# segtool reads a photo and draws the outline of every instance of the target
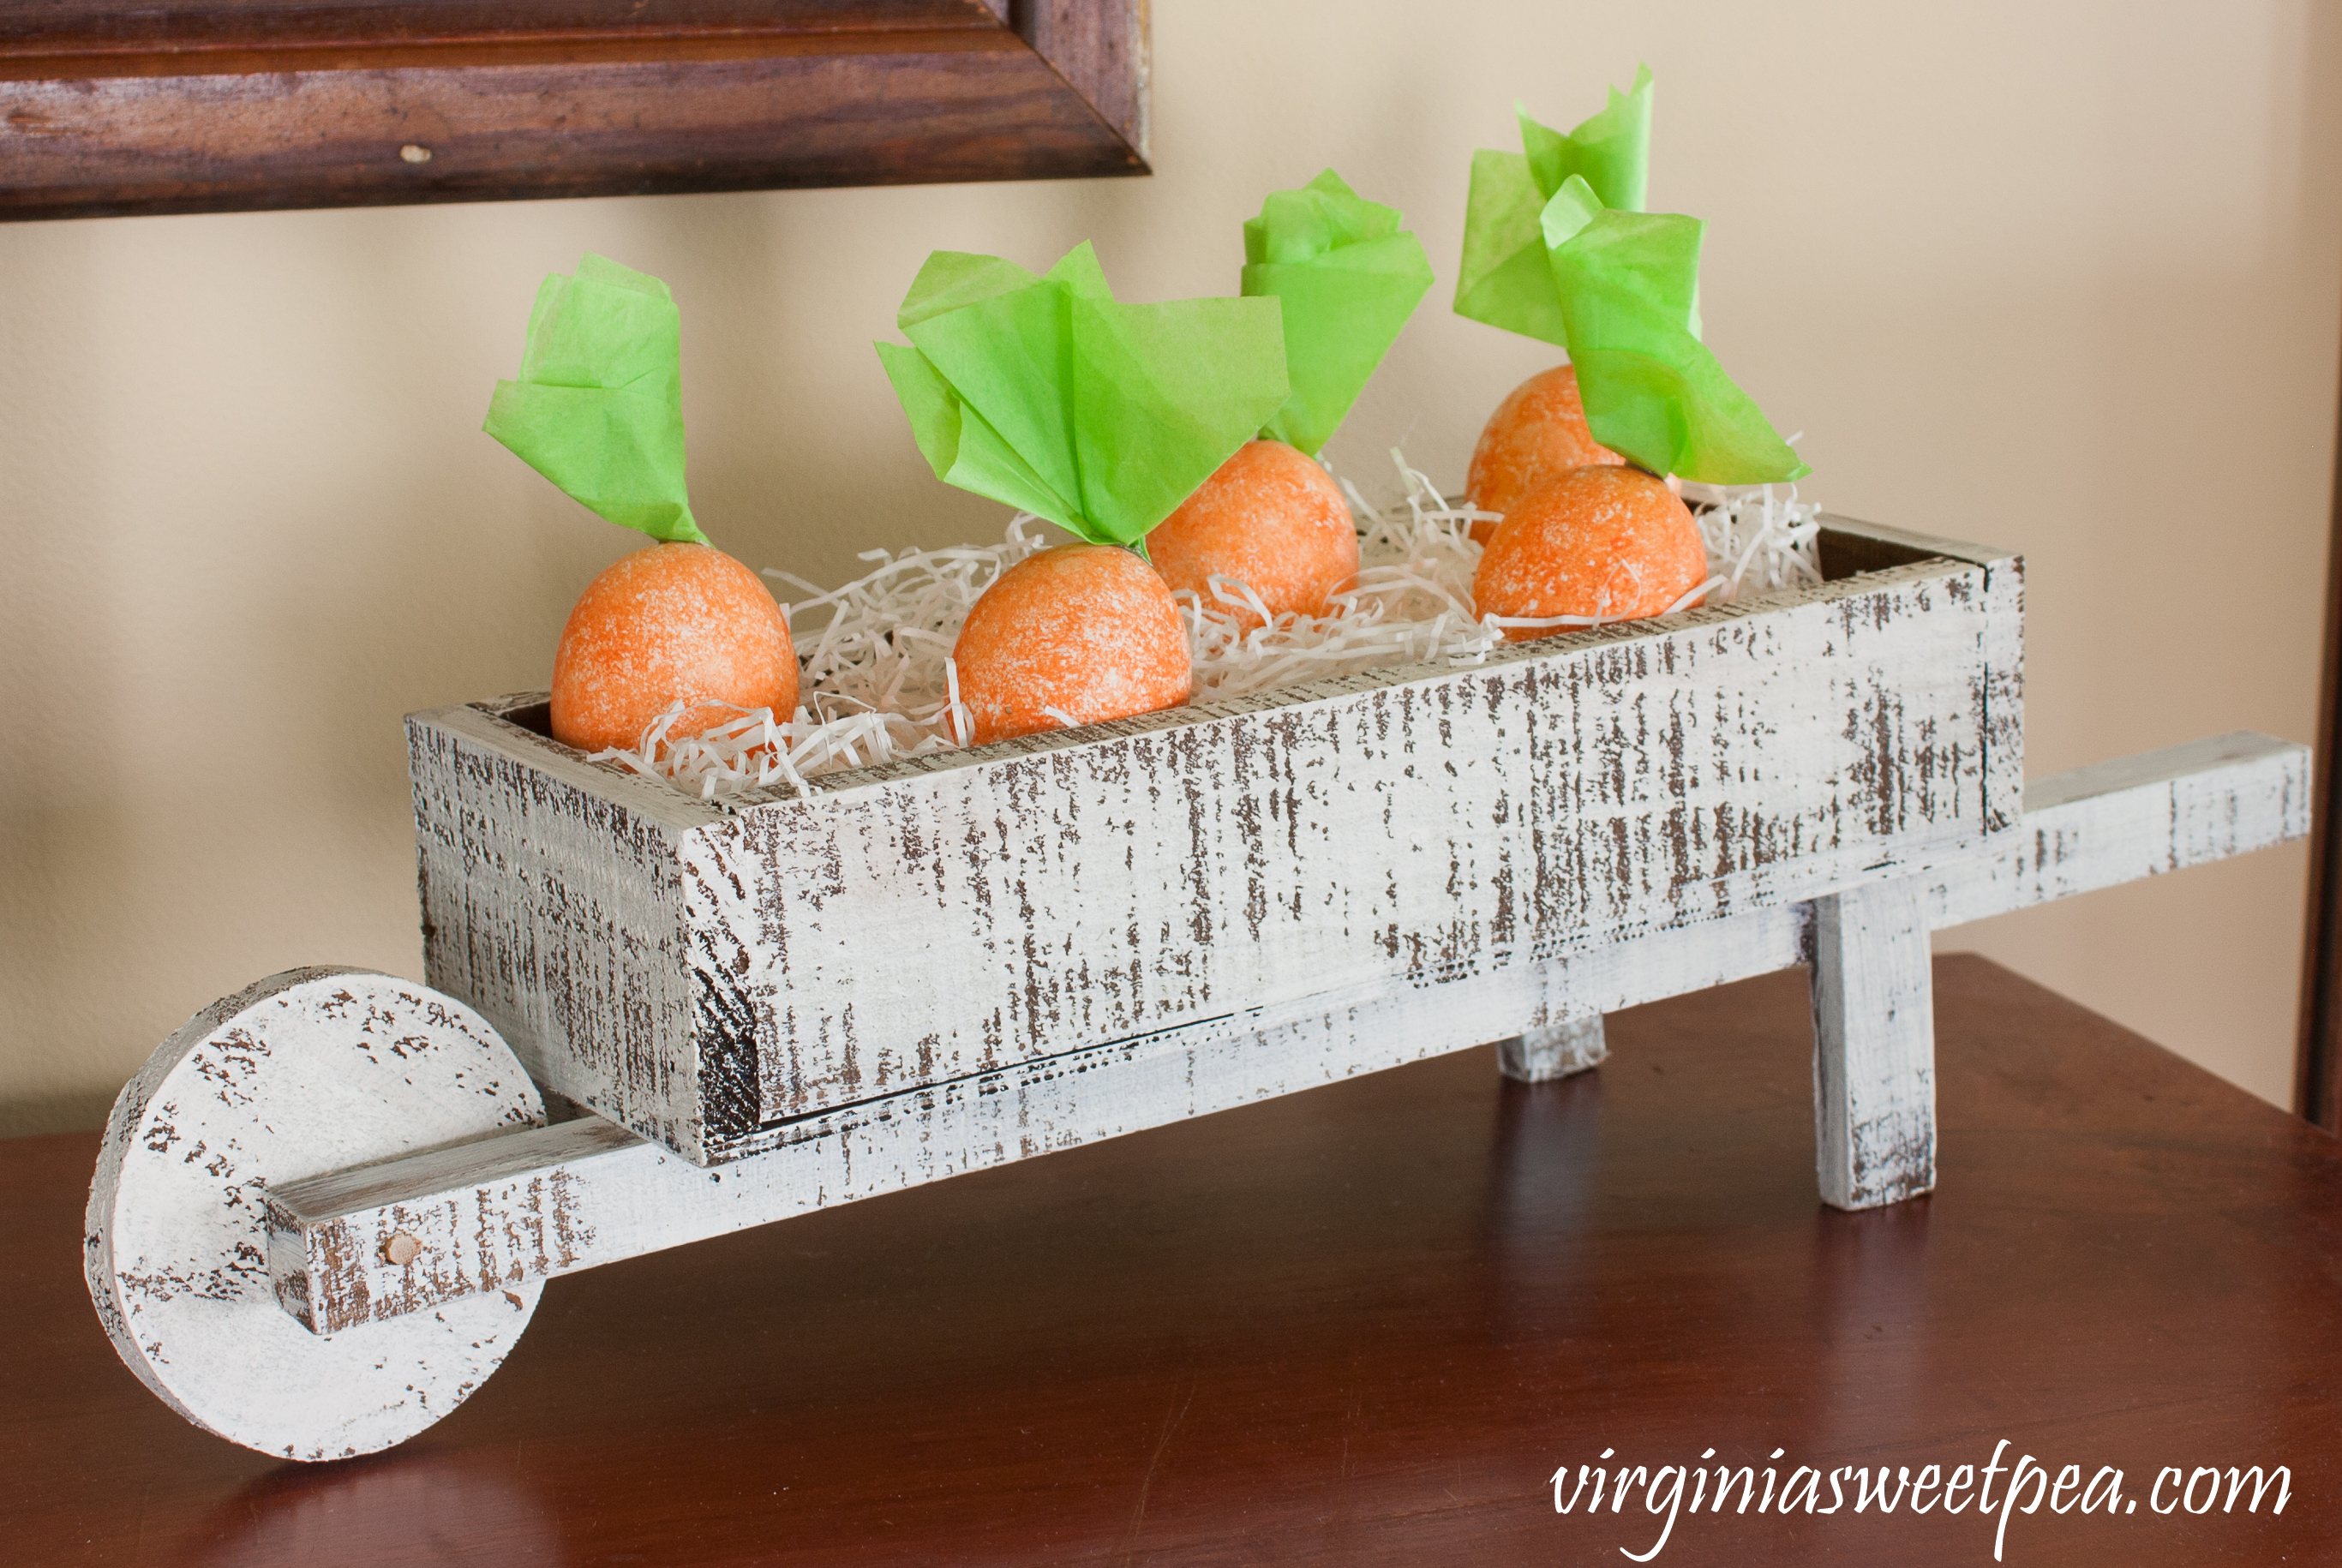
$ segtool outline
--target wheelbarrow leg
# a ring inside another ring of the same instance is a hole
[[[1607,1057],[1602,1014],[1595,1013],[1523,1031],[1521,1036],[1498,1043],[1499,1064],[1503,1075],[1525,1082],[1542,1082],[1571,1075],[1597,1066]]]
[[[1817,1153],[1820,1195],[1831,1206],[1851,1210],[1882,1206],[1930,1191],[1935,1183],[1936,1108],[1929,931],[1920,879],[1908,877],[1859,887],[1813,901],[1811,994],[1814,1021]]]

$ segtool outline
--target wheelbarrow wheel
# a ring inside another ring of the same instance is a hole
[[[443,1418],[492,1374],[531,1319],[543,1283],[516,1280],[425,1312],[388,1317],[325,1337],[309,1332],[276,1297],[265,1188],[544,1121],[542,1097],[498,1034],[472,1009],[427,987],[370,972],[315,967],[279,974],[203,1011],[162,1044],[115,1102],[93,1183],[85,1228],[85,1273],[97,1313],[126,1365],[166,1403],[200,1427],[257,1451],[309,1462],[343,1458],[390,1448]]]

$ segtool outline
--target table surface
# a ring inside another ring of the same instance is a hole
[[[1596,1073],[1535,1087],[1502,1081],[1484,1048],[555,1281],[505,1369],[448,1420],[386,1455],[308,1467],[240,1450],[181,1423],[120,1365],[92,1314],[79,1273],[79,1223],[96,1140],[79,1134],[0,1144],[0,1188],[10,1199],[0,1390],[0,1560],[28,1563],[525,1563],[1515,1562],[1615,1563],[1660,1537],[1646,1483],[1616,1513],[1555,1512],[1556,1467],[1706,1465],[1981,1467],[1994,1456],[2122,1471],[2123,1512],[2038,1509],[2008,1516],[2004,1561],[2049,1564],[2335,1561],[2342,1300],[2342,1144],[1981,958],[1952,957],[1937,966],[1942,1190],[1896,1208],[1849,1216],[1815,1198],[1806,983],[1793,972],[1611,1016],[1612,1060]],[[1656,1563],[1991,1563],[2006,1475],[1988,1514],[1868,1508],[1824,1513],[1682,1513]],[[2157,1471],[2288,1465],[2286,1511],[2156,1511]]]

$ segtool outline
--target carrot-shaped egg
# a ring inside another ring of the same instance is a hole
[[[965,621],[954,647],[961,700],[968,709],[973,744],[1176,707],[1189,699],[1192,672],[1184,623],[1160,576],[1134,551],[1118,545],[1079,543],[1045,549],[1010,567],[980,596]]]
[[[1517,155],[1482,149],[1474,155],[1456,309],[1464,315],[1566,347],[1566,332],[1546,256],[1540,220],[1543,208],[1572,175],[1584,178],[1607,206],[1639,212],[1646,199],[1653,82],[1647,68],[1639,68],[1633,86],[1624,95],[1612,88],[1606,107],[1566,134],[1547,127],[1516,107],[1525,150]],[[1504,514],[1540,486],[1581,465],[1621,464],[1626,460],[1596,440],[1587,425],[1576,370],[1566,364],[1535,375],[1513,390],[1486,422],[1474,452],[1465,485],[1468,502],[1479,509]],[[1485,544],[1495,524],[1478,522],[1472,534]]]
[[[1725,485],[1799,478],[1807,470],[1700,342],[1696,302],[1702,223],[1687,216],[1643,214],[1651,82],[1643,70],[1630,94],[1613,93],[1606,110],[1564,136],[1522,115],[1525,154],[1476,153],[1456,308],[1459,313],[1566,347],[1570,397],[1560,397],[1561,372],[1517,388],[1483,434],[1471,489],[1482,506],[1506,514],[1488,537],[1475,591],[1482,613],[1559,624],[1513,630],[1544,635],[1578,624],[1650,614],[1686,602],[1700,584],[1703,555],[1689,513],[1662,482],[1670,475]]]
[[[1703,225],[1696,218],[1606,209],[1583,178],[1572,175],[1540,214],[1549,267],[1592,433],[1633,466],[1581,466],[1530,493],[1496,525],[1475,577],[1479,610],[1506,618],[1635,618],[1686,604],[1702,580],[1705,556],[1691,515],[1659,476],[1672,474],[1718,485],[1794,480],[1808,471],[1691,331]]]
[[[1575,366],[1566,364],[1535,375],[1512,391],[1487,421],[1473,454],[1466,483],[1467,504],[1480,510],[1509,515],[1528,494],[1579,467],[1624,464],[1626,459],[1596,440],[1587,425]],[[1485,544],[1496,524],[1483,520],[1473,524],[1472,536]]]
[[[679,315],[663,282],[588,253],[573,276],[553,274],[542,285],[529,321],[519,379],[497,384],[484,429],[597,514],[662,542],[620,559],[590,584],[573,608],[555,651],[550,722],[555,739],[588,751],[635,745],[653,721],[677,701],[694,704],[673,732],[694,734],[728,715],[723,704],[789,715],[796,705],[799,674],[786,619],[755,573],[708,544],[687,504],[679,371]]]
[[[1248,442],[1228,459],[1149,536],[1149,558],[1171,590],[1194,590],[1206,605],[1226,611],[1246,626],[1262,624],[1253,600],[1270,616],[1324,614],[1326,598],[1354,580],[1359,566],[1359,538],[1346,498],[1325,467],[1283,441],[1265,438]],[[1215,597],[1215,575],[1252,590],[1248,597],[1224,585]]]
[[[921,269],[897,316],[911,345],[876,345],[923,454],[941,479],[1052,521],[1084,542],[1042,551],[1003,574],[973,605],[953,651],[960,701],[970,712],[974,744],[1172,707],[1187,700],[1191,679],[1185,627],[1163,580],[1142,557],[1148,534],[1279,408],[1288,393],[1278,309],[1274,300],[1223,298],[1131,305],[1114,299],[1091,246],[1084,242],[1041,277],[1001,258],[936,251]]]
[[[1358,566],[1358,537],[1343,494],[1316,458],[1346,414],[1433,280],[1427,257],[1396,208],[1364,200],[1329,167],[1302,188],[1272,193],[1244,227],[1246,261],[1240,287],[1246,296],[1275,296],[1281,305],[1290,393],[1260,433],[1179,506],[1150,539],[1150,555],[1168,584],[1214,604],[1210,580],[1215,575],[1243,582],[1270,615],[1323,613],[1326,598],[1355,578]]]
[[[1508,641],[1552,635],[1596,624],[1657,615],[1677,606],[1706,576],[1705,547],[1686,505],[1662,480],[1625,464],[1581,466],[1536,492],[1496,527],[1475,573],[1474,592],[1480,609],[1511,619],[1552,623],[1506,628]]]

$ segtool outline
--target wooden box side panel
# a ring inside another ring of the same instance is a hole
[[[1546,958],[1595,930],[1675,924],[1810,895],[1877,864],[1970,844],[2017,812],[1988,754],[1989,650],[2005,610],[1980,566],[1938,561],[1820,587],[1762,612],[1698,612],[1664,629],[1502,655],[1486,666],[1219,716],[1202,714],[928,771],[900,769],[850,789],[755,807],[683,838],[685,922],[754,1020],[767,1120],[1352,985],[1432,980]]]
[[[2021,814],[2025,776],[2023,734],[2023,647],[2024,564],[2021,556],[2007,550],[1824,514],[1817,544],[1824,575],[1835,580],[1936,557],[1963,561],[1979,567],[1987,611],[1984,655],[1976,698],[1986,729],[1987,825],[1994,832],[2013,824]]]
[[[412,716],[408,724],[427,982],[470,1004],[496,1025],[538,1083],[693,1159],[705,1158],[699,1072],[680,924],[673,825],[565,780],[536,761],[511,756],[486,715],[461,709]]]
[[[2025,794],[2023,672],[2024,564],[2021,557],[2009,556],[1985,567],[1988,614],[1986,626],[1984,682],[1978,698],[1986,720],[1987,825],[1993,832],[2016,826],[2023,815]]]

